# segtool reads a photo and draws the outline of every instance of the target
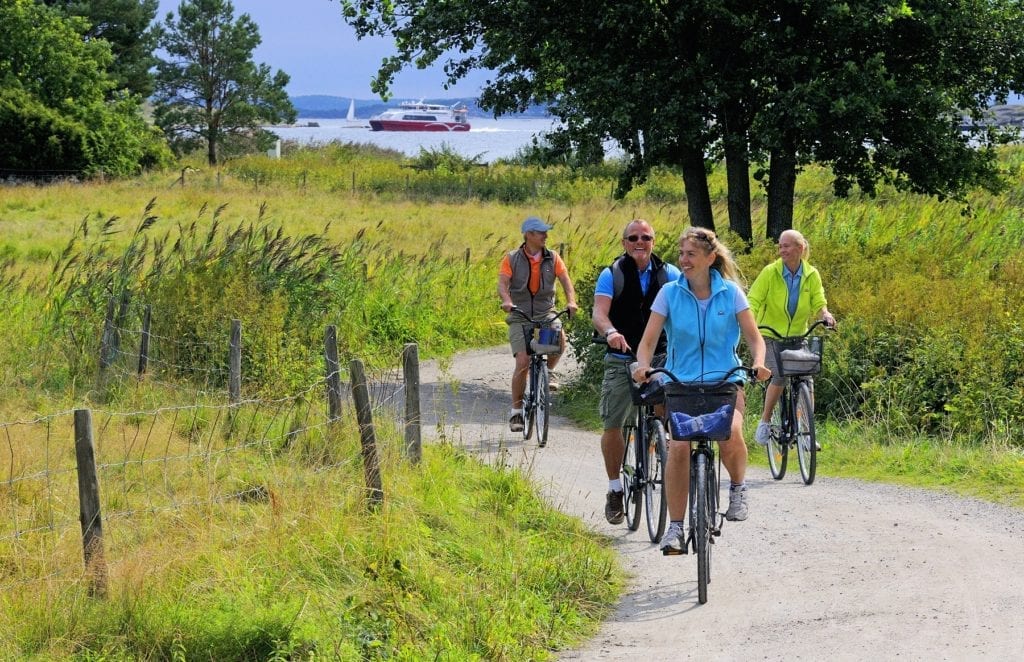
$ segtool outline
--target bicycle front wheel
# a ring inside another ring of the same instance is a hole
[[[787,422],[785,412],[790,399],[788,384],[773,408],[770,425],[770,438],[766,448],[770,470],[774,480],[781,480],[786,473],[788,458]]]
[[[647,434],[644,493],[646,510],[646,517],[649,537],[652,542],[658,542],[664,533],[667,517],[667,498],[664,487],[664,469],[667,462],[667,446],[665,430],[662,423],[659,419],[651,417],[647,419]]]
[[[623,428],[623,435],[625,442],[625,451],[620,475],[623,489],[623,507],[626,525],[630,531],[636,531],[639,525],[642,496],[640,457],[637,452],[638,446],[638,428],[631,423]]]
[[[522,434],[525,441],[531,439],[536,413],[536,405],[537,369],[537,364],[531,361],[529,368],[528,377],[523,399],[524,422],[524,426]]]
[[[536,414],[535,418],[536,422],[538,446],[542,447],[546,446],[548,436],[550,405],[549,374],[548,367],[546,362],[540,362],[538,371],[536,397]]]
[[[707,587],[710,580],[711,526],[713,514],[709,510],[709,494],[707,456],[698,453],[695,459],[696,465],[693,476],[694,483],[693,522],[693,537],[698,567],[698,598],[700,605],[707,602]]]
[[[816,477],[817,447],[811,391],[808,383],[801,383],[797,393],[796,412],[797,452],[802,479],[806,485],[811,485]]]

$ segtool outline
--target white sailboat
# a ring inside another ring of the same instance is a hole
[[[346,126],[350,128],[365,128],[367,125],[363,121],[356,118],[355,113],[355,100],[351,99],[346,118]]]

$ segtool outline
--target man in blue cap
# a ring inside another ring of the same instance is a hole
[[[524,220],[521,226],[523,241],[519,248],[506,254],[500,265],[498,281],[498,292],[503,310],[508,313],[517,308],[532,319],[540,319],[554,316],[556,299],[555,281],[561,283],[570,316],[577,311],[576,294],[564,262],[558,254],[546,248],[547,233],[552,227],[534,215]],[[522,405],[530,359],[520,316],[509,314],[506,319],[509,326],[509,340],[515,360],[515,367],[511,384],[512,400],[509,423],[511,432],[521,432],[525,425]],[[548,355],[549,371],[558,363],[559,354]],[[549,385],[554,391],[558,383],[552,380]],[[563,331],[561,343],[564,350],[565,340]]]

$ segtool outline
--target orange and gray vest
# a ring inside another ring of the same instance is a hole
[[[555,307],[555,258],[554,253],[546,248],[542,250],[542,258],[540,266],[540,285],[537,292],[531,293],[529,289],[530,271],[530,260],[524,249],[524,244],[516,250],[509,253],[509,260],[512,273],[509,288],[510,297],[514,305],[532,318],[538,318],[552,312]]]

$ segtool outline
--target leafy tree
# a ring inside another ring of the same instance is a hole
[[[260,42],[258,27],[246,13],[235,19],[233,5],[227,0],[185,0],[178,7],[178,20],[169,12],[159,44],[172,59],[158,62],[155,102],[156,123],[170,136],[174,148],[180,152],[196,149],[205,145],[209,164],[214,165],[228,152],[267,148],[273,140],[273,136],[259,127],[262,123],[294,122],[296,112],[284,90],[290,77],[279,69],[274,75],[266,64],[256,65],[252,59],[253,50]]]
[[[78,16],[84,18],[88,25],[82,34],[89,40],[104,39],[110,44],[113,59],[109,72],[114,80],[116,90],[126,90],[147,99],[153,92],[153,78],[150,70],[157,64],[153,52],[157,44],[158,30],[152,25],[158,9],[158,0],[38,0],[42,3],[59,9],[69,16]]]
[[[85,40],[80,36],[85,22],[78,18],[67,18],[57,11],[29,0],[0,0],[0,167],[22,171],[68,171],[125,176],[136,174],[139,168],[162,163],[169,155],[160,135],[143,120],[137,98],[119,94],[107,101],[114,84],[105,72],[112,61],[109,44],[103,40]]]
[[[548,104],[565,125],[557,145],[595,145],[608,138],[618,141],[630,157],[618,188],[621,195],[657,164],[681,169],[692,223],[714,228],[704,158],[725,158],[728,172],[730,225],[743,239],[751,240],[749,176],[751,162],[768,192],[769,237],[791,226],[795,181],[801,166],[816,160],[834,168],[836,194],[847,195],[854,184],[871,195],[880,183],[962,201],[972,186],[997,187],[998,175],[991,147],[1002,139],[986,129],[976,129],[977,148],[959,133],[961,113],[979,117],[991,97],[1002,98],[1019,71],[1013,54],[1023,52],[1020,0],[875,0],[859,3],[813,0],[767,0],[758,4],[733,0],[679,0],[675,2],[568,0],[558,3],[525,3],[514,0],[343,0],[343,14],[359,35],[394,36],[397,53],[384,60],[372,87],[385,96],[394,74],[409,63],[423,68],[442,58],[451,84],[476,67],[494,70],[497,77],[482,88],[480,105],[498,114],[518,110],[532,102]]]

